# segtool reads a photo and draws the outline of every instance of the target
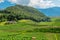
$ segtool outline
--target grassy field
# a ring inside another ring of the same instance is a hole
[[[56,24],[60,24],[60,23],[55,24],[55,22],[41,22],[37,23],[30,20],[20,20],[19,22],[15,24],[11,24],[5,25],[5,22],[1,22],[0,25],[0,40],[60,40],[60,33],[54,33],[50,32],[36,31],[33,29],[39,30],[35,28],[39,28],[40,31],[41,28],[45,28],[43,29],[48,28],[59,28],[59,25]],[[56,19],[51,19],[54,20]],[[52,29],[52,31],[53,31],[53,30]]]

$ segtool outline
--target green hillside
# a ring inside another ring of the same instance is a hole
[[[48,18],[46,15],[43,14],[42,12],[38,11],[37,9],[31,7],[23,6],[22,5],[15,5],[15,6],[12,6],[0,11],[0,17],[1,19],[3,18],[4,20],[13,21],[15,20],[16,21],[16,20],[20,20],[20,19],[29,19],[37,22],[40,22],[40,21],[50,21],[50,18]],[[2,17],[2,18],[1,17]]]

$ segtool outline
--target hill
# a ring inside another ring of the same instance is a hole
[[[0,17],[1,15],[0,19],[2,20],[3,19],[9,21],[15,21],[23,19],[29,19],[37,22],[44,21],[50,21],[50,18],[49,18],[41,12],[34,8],[26,6],[18,5],[14,5],[16,6],[11,6],[5,9],[0,11]]]
[[[39,10],[49,16],[54,16],[54,17],[58,16],[59,18],[60,14],[60,7],[52,7],[54,8],[43,9],[39,9]]]

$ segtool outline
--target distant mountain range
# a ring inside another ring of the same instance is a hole
[[[60,16],[60,7],[52,7],[54,8],[42,9],[37,9],[44,13],[48,16]]]

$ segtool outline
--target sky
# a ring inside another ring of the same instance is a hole
[[[44,9],[54,7],[60,7],[60,0],[0,0],[0,8],[4,7],[7,6],[5,7],[15,4],[24,5],[28,6],[32,6],[32,7]]]
[[[0,9],[3,9],[10,6],[14,6],[16,4],[20,5],[29,6],[40,9],[47,9],[55,7],[60,7],[60,0],[0,0]],[[50,14],[48,13],[50,12],[46,13],[48,12],[46,10],[46,12],[44,13]],[[50,11],[52,10],[48,10]],[[44,12],[43,10],[42,12]],[[56,9],[55,8],[55,10],[56,10]]]

